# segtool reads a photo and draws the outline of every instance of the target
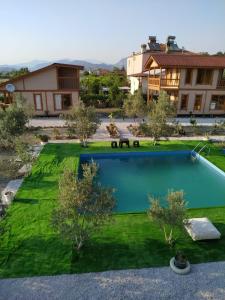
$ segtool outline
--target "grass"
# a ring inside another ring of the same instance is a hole
[[[53,209],[57,204],[58,180],[64,168],[69,167],[76,170],[78,166],[80,153],[134,151],[133,149],[111,149],[108,142],[91,143],[90,148],[84,149],[77,144],[47,144],[33,167],[31,175],[26,178],[14,202],[8,210],[2,224],[5,229],[0,242],[0,277],[17,277],[39,275],[49,275],[67,273],[76,273],[118,269],[136,268],[167,265],[173,251],[168,249],[164,242],[162,233],[156,225],[149,221],[145,213],[135,214],[119,214],[115,215],[113,223],[104,227],[102,231],[95,235],[85,247],[79,256],[72,250],[72,246],[70,242],[62,239],[51,227],[51,214]],[[190,209],[187,213],[191,216],[206,216],[211,219],[222,234],[222,238],[218,241],[202,242],[193,242],[186,233],[182,231],[178,247],[184,250],[192,263],[225,260],[225,207],[220,208],[198,209]],[[172,141],[170,142],[161,142],[159,146],[154,147],[151,142],[141,142],[142,147],[134,149],[135,151],[150,151],[169,150],[192,149],[197,142]],[[217,146],[211,145],[211,152],[207,158],[212,162],[225,171],[225,158]]]

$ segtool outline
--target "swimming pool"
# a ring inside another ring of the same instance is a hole
[[[201,156],[193,161],[190,151],[167,151],[163,152],[149,152],[127,153],[97,154],[89,154],[81,155],[80,164],[89,162],[93,159],[99,166],[98,180],[102,185],[107,186],[114,187],[116,190],[115,196],[117,201],[116,212],[134,212],[145,211],[149,206],[148,195],[159,197],[164,197],[170,189],[177,190],[184,190],[185,194],[185,198],[188,202],[188,208],[194,208],[220,206],[225,205],[225,173],[209,162]]]

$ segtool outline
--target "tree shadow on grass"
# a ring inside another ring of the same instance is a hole
[[[39,200],[35,199],[27,198],[17,198],[19,199],[15,198],[14,202],[16,203],[31,204],[37,204],[35,205],[39,204]]]
[[[59,236],[55,235],[49,235],[41,236],[37,235],[26,239],[21,239],[17,236],[12,239],[11,240],[10,244],[2,245],[0,249],[0,277],[21,277],[25,276],[48,275],[61,274],[70,272],[71,256],[71,247],[70,243],[62,240]]]
[[[71,266],[71,273],[93,272],[97,272],[109,270],[126,269],[140,268],[149,267],[161,266],[168,265],[168,260],[171,256],[167,246],[158,240],[149,239],[142,243],[124,243],[115,241],[107,242],[98,242],[94,241],[90,242],[83,247],[83,248],[78,255],[75,249],[73,252]]]

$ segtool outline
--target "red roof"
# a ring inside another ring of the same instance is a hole
[[[140,73],[136,73],[128,76],[137,77],[146,77],[149,75],[147,73],[142,72]]]
[[[145,65],[145,69],[149,69],[151,64],[153,60],[157,63],[159,67],[182,67],[191,68],[195,67],[200,68],[198,67],[207,68],[225,68],[225,56],[221,56],[201,55],[189,55],[185,54],[185,55],[180,53],[180,54],[173,55],[175,54],[153,54],[147,61]]]

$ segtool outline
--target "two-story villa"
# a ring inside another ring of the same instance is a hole
[[[147,92],[147,74],[144,73],[144,67],[149,57],[155,52],[163,51],[165,49],[165,45],[164,44],[160,44],[156,42],[156,37],[154,36],[149,36],[149,40],[148,45],[146,44],[142,44],[141,46],[141,50],[138,52],[133,52],[132,55],[127,58],[127,75],[130,81],[131,93],[134,94],[134,92],[140,88],[142,88],[142,91],[145,95]]]
[[[27,105],[30,105],[34,107],[35,115],[39,116],[48,115],[58,115],[66,111],[79,102],[79,92],[80,70],[83,70],[83,66],[55,63],[48,66],[4,82],[0,84],[0,93],[4,100],[1,106],[8,106],[14,99],[16,94],[20,94],[25,98]]]
[[[158,97],[159,91],[164,90],[170,95],[171,100],[176,102],[178,115],[188,115],[192,114],[197,115],[225,115],[225,56],[195,55],[182,55],[182,53],[157,53],[150,56],[145,65],[145,71],[148,71],[148,82],[147,97],[149,101]]]
[[[192,52],[179,48],[175,40],[175,36],[168,36],[166,42],[167,43],[159,43],[156,38],[156,36],[150,36],[147,44],[141,44],[141,50],[137,52],[133,52],[127,59],[127,75],[130,81],[131,92],[132,94],[141,87],[143,93],[147,95],[148,85],[148,81],[147,79],[148,75],[145,71],[145,65],[147,61],[153,54],[162,53],[174,53],[191,54]]]

